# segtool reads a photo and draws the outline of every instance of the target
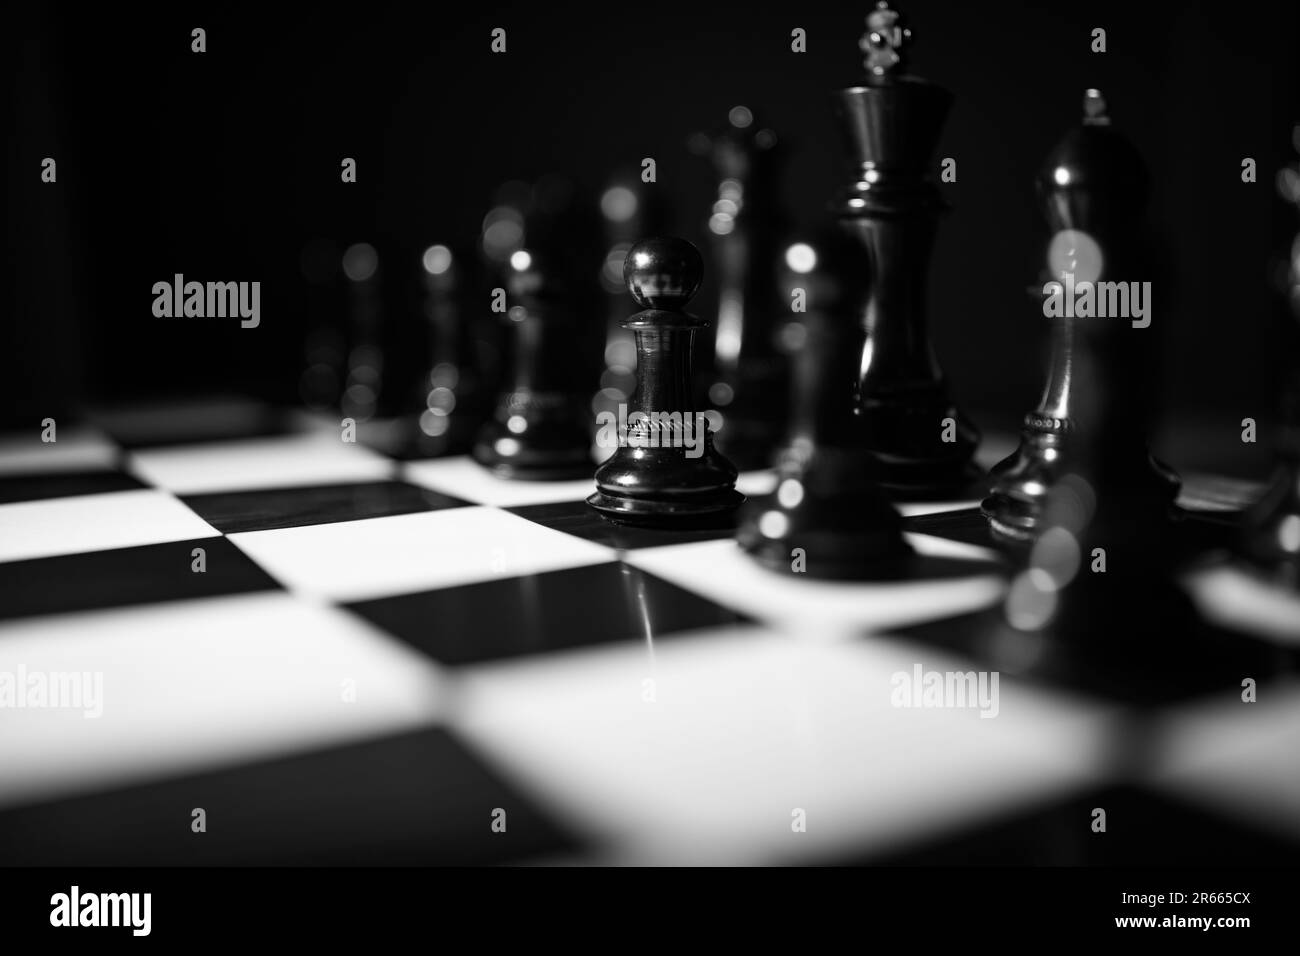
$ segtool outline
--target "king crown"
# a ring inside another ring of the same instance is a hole
[[[894,71],[902,68],[904,50],[912,38],[911,30],[905,27],[899,13],[889,7],[887,0],[882,0],[866,18],[867,33],[860,39],[859,46],[865,56],[864,62],[869,78],[876,81],[883,81],[890,77]]]

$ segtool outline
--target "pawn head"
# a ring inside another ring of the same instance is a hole
[[[703,260],[695,246],[683,239],[671,237],[642,239],[629,250],[624,262],[623,273],[626,285],[636,302],[643,308],[681,311],[699,288],[703,277]]]

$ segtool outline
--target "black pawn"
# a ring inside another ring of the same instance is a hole
[[[912,550],[902,536],[902,520],[879,484],[879,467],[865,431],[865,418],[856,411],[855,386],[864,333],[856,315],[858,290],[845,280],[856,273],[843,267],[845,241],[828,237],[815,245],[799,243],[791,246],[786,258],[791,267],[788,285],[805,289],[810,305],[800,324],[802,341],[794,351],[792,418],[787,442],[777,455],[778,486],[775,493],[746,503],[737,537],[740,545],[758,561],[772,570],[835,579],[872,579],[890,577]]]
[[[597,490],[586,502],[609,519],[630,523],[665,526],[725,523],[744,498],[734,488],[738,470],[713,448],[712,434],[704,417],[696,412],[692,381],[692,354],[695,334],[708,323],[683,311],[703,279],[703,262],[696,247],[677,237],[640,240],[629,252],[624,263],[624,280],[636,303],[644,308],[623,324],[635,334],[637,354],[637,386],[629,402],[626,433],[620,433],[619,447],[595,473]]]
[[[563,288],[553,268],[548,269],[535,251],[520,249],[511,254],[504,280],[510,306],[505,315],[512,351],[511,372],[498,398],[493,418],[480,430],[472,457],[501,477],[539,480],[579,478],[591,474],[591,426],[586,396],[574,387],[578,377],[574,352],[575,324]]]

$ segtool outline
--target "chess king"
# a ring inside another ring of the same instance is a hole
[[[857,398],[869,448],[878,460],[880,484],[892,497],[904,499],[938,498],[962,493],[980,474],[971,459],[979,438],[976,428],[953,406],[926,330],[925,293],[929,259],[939,217],[946,207],[930,175],[938,139],[953,98],[946,89],[904,73],[904,53],[912,34],[884,1],[867,18],[868,31],[859,44],[865,56],[866,76],[860,84],[838,91],[835,104],[856,176],[832,207],[843,226],[857,238],[866,255],[867,291],[859,311],[866,332],[858,375]]]

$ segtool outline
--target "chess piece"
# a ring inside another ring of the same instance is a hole
[[[626,405],[636,385],[636,350],[634,334],[623,326],[632,306],[623,277],[623,267],[628,251],[640,236],[662,234],[666,213],[660,191],[641,182],[640,167],[619,170],[609,181],[599,201],[605,246],[600,276],[605,322],[603,350],[603,368],[600,373],[599,389],[593,399],[593,408],[598,415],[603,412],[617,413],[620,405]],[[612,452],[613,448],[596,450]]]
[[[385,391],[386,366],[383,345],[384,313],[379,256],[374,246],[361,241],[350,246],[343,252],[342,269],[348,283],[348,344],[346,377],[341,396],[341,413],[359,424],[365,424],[380,412],[380,403]]]
[[[435,244],[426,249],[421,258],[423,285],[422,305],[427,356],[420,366],[415,392],[418,407],[404,449],[408,455],[423,458],[470,452],[477,432],[490,411],[491,396],[484,379],[486,336],[481,334],[479,323],[467,317],[460,303],[464,263],[447,245]]]
[[[1021,449],[997,470],[998,483],[983,508],[1000,534],[1022,534],[1025,546],[1012,551],[1022,568],[1012,581],[1003,612],[989,631],[973,636],[975,645],[1004,654],[1036,676],[1065,679],[1129,699],[1157,701],[1219,685],[1244,648],[1200,622],[1194,605],[1176,579],[1181,559],[1171,521],[1177,481],[1151,460],[1145,439],[1154,360],[1152,331],[1126,314],[1093,314],[1088,310],[1057,332],[1055,363],[1043,410],[1030,417]],[[1085,96],[1085,124],[1069,132],[1049,157],[1040,184],[1053,235],[1048,254],[1050,275],[1068,272],[1078,282],[1131,282],[1147,266],[1139,220],[1147,189],[1146,169],[1133,145],[1109,127],[1100,93],[1091,89]]]
[[[802,341],[794,352],[791,424],[787,442],[777,456],[777,488],[773,494],[746,502],[736,539],[749,554],[769,569],[821,578],[858,579],[885,577],[913,552],[902,536],[902,519],[878,484],[879,467],[864,433],[865,419],[855,410],[854,389],[863,334],[856,312],[861,290],[852,280],[859,275],[850,267],[857,249],[843,255],[848,236],[828,236],[814,244],[792,244],[785,258],[789,266],[788,286],[804,290],[809,308],[801,317]]]
[[[309,410],[318,414],[330,414],[341,408],[342,391],[346,372],[347,332],[342,283],[341,255],[335,243],[319,237],[306,243],[300,252],[300,269],[304,280],[305,314],[313,326],[305,337],[303,352],[304,362],[299,381],[299,396]]]
[[[903,56],[912,33],[901,26],[898,15],[883,2],[867,18],[868,31],[861,41],[867,73],[862,84],[838,91],[836,103],[856,176],[835,205],[838,218],[863,244],[870,281],[859,313],[866,332],[858,379],[859,398],[884,488],[894,497],[912,500],[960,495],[979,475],[971,460],[979,434],[951,402],[926,330],[925,293],[929,258],[939,216],[947,207],[927,173],[933,166],[933,154],[952,100],[951,93],[929,82],[903,74]]]
[[[1037,679],[1057,680],[1137,702],[1159,702],[1220,685],[1238,650],[1221,635],[1201,626],[1193,603],[1176,581],[1179,562],[1169,519],[1169,489],[1140,453],[1145,447],[1133,422],[1146,386],[1128,363],[1116,362],[1122,339],[1132,346],[1143,331],[1104,318],[1078,326],[1073,347],[1068,461],[1061,463],[1036,512],[1035,537],[1012,552],[1019,565],[1000,613],[992,614],[988,627],[972,635],[972,654],[993,656],[988,666],[1023,672]]]
[[[624,323],[636,336],[638,384],[630,400],[626,429],[620,428],[619,447],[595,473],[597,491],[587,499],[588,504],[613,521],[670,526],[725,523],[744,498],[734,488],[737,472],[733,465],[714,449],[711,429],[694,403],[691,365],[694,336],[706,322],[684,311],[702,281],[703,263],[697,248],[677,238],[644,239],[632,247],[624,263],[625,282],[635,301],[644,308]]]
[[[1111,126],[1100,92],[1090,89],[1085,95],[1083,123],[1070,131],[1048,157],[1037,184],[1052,235],[1048,253],[1049,286],[1063,299],[1060,310],[1052,309],[1051,359],[1045,389],[1037,408],[1025,417],[1019,449],[992,469],[991,492],[981,505],[994,535],[1007,542],[1028,542],[1039,532],[1042,509],[1055,482],[1072,467],[1080,390],[1089,387],[1077,369],[1083,348],[1091,349],[1098,364],[1094,386],[1104,391],[1095,399],[1123,396],[1124,414],[1111,420],[1110,450],[1120,457],[1111,491],[1149,500],[1155,510],[1167,510],[1176,496],[1180,482],[1170,469],[1153,459],[1147,449],[1145,419],[1149,396],[1141,389],[1150,376],[1151,332],[1133,327],[1127,316],[1076,315],[1074,290],[1104,282],[1128,283],[1144,265],[1137,244],[1141,214],[1148,190],[1148,173],[1134,146]]]
[[[1294,321],[1283,327],[1283,339],[1288,348],[1289,356],[1283,429],[1279,445],[1277,474],[1262,498],[1247,514],[1242,549],[1249,560],[1279,582],[1300,589],[1300,330]],[[1300,320],[1300,233],[1297,233],[1287,253],[1284,287],[1291,318]],[[1300,164],[1283,168],[1278,178],[1279,193],[1300,211]],[[1294,128],[1293,140],[1300,151],[1300,124]]]
[[[544,480],[582,477],[591,473],[591,425],[586,396],[575,387],[574,324],[562,278],[533,250],[521,248],[512,253],[504,274],[509,308],[504,317],[512,343],[512,363],[505,387],[501,390],[493,417],[480,431],[472,456],[500,477]]]
[[[725,130],[713,136],[698,134],[691,139],[692,150],[709,156],[717,177],[716,197],[708,223],[717,289],[717,318],[711,344],[711,363],[703,362],[705,397],[719,450],[744,471],[768,467],[784,429],[788,402],[788,363],[777,347],[778,321],[782,307],[775,280],[779,243],[787,227],[779,203],[778,164],[782,158],[775,133],[758,122],[750,109],[740,104],[730,109]]]

